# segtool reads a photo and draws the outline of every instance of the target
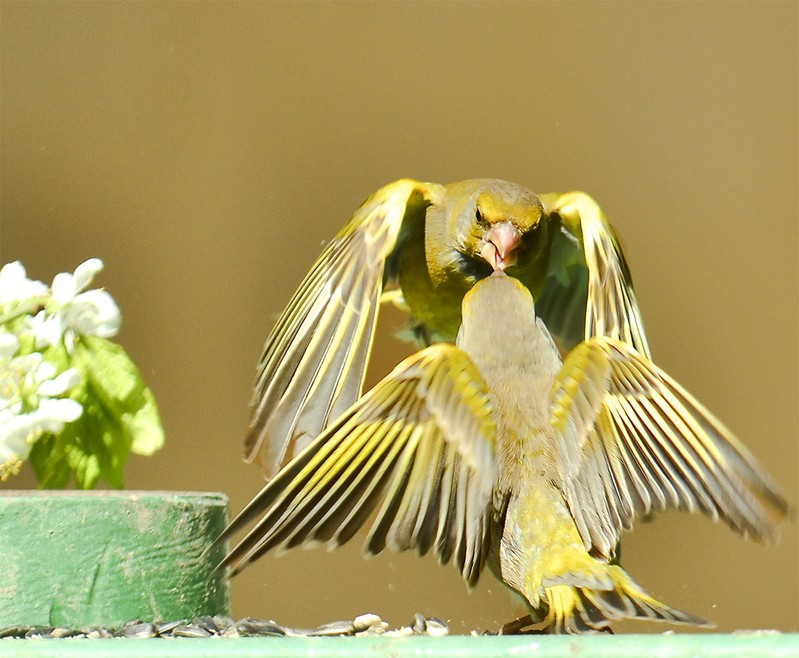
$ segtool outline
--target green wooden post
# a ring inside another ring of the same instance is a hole
[[[114,491],[74,492],[52,491],[0,491],[0,627],[15,625],[65,626],[75,628],[87,626],[116,627],[131,619],[154,620],[190,619],[203,614],[229,614],[230,600],[228,581],[210,570],[222,554],[201,560],[202,553],[228,522],[227,496],[216,493],[201,493]]]

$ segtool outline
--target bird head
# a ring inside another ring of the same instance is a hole
[[[479,192],[475,200],[474,221],[471,226],[469,244],[473,248],[478,246],[480,256],[495,270],[504,270],[517,262],[519,249],[526,234],[537,226],[544,211],[536,196],[517,186],[506,184],[497,186],[498,181]]]
[[[454,184],[448,187],[447,198],[450,206],[447,210],[451,234],[455,240],[460,269],[478,279],[498,270],[505,270],[518,264],[523,265],[530,258],[536,259],[539,254],[535,247],[540,233],[546,233],[543,206],[537,196],[525,188],[506,181],[491,179],[475,179]]]

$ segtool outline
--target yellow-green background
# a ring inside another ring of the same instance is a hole
[[[478,176],[507,178],[541,192],[583,189],[596,197],[624,237],[655,359],[720,416],[761,458],[796,504],[799,467],[799,306],[797,242],[799,26],[797,3],[449,3],[421,4],[1,2],[0,11],[2,262],[21,258],[32,277],[46,280],[92,256],[102,257],[107,269],[98,280],[118,301],[125,319],[119,340],[137,362],[160,402],[169,443],[155,458],[131,458],[126,479],[129,488],[225,491],[237,511],[261,485],[257,470],[240,462],[240,442],[256,360],[273,321],[325,242],[372,190],[402,175],[443,182]],[[397,625],[418,611],[473,628],[493,628],[521,610],[489,574],[470,596],[453,569],[407,554],[362,561],[355,544],[334,554],[320,550],[264,559],[234,582],[235,612],[306,626],[373,610]],[[788,524],[776,549],[744,543],[724,527],[676,512],[639,527],[624,542],[624,562],[635,578],[662,600],[718,622],[720,630],[769,627],[799,631],[799,567],[796,523]],[[374,374],[384,373],[399,359],[398,347],[387,339],[377,344]],[[28,472],[4,486],[35,486]]]

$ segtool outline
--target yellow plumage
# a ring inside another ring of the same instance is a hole
[[[583,193],[536,195],[519,185],[496,179],[473,179],[445,185],[402,179],[380,189],[363,204],[315,262],[266,341],[252,400],[252,413],[245,440],[245,459],[258,464],[269,478],[360,397],[380,301],[389,299],[409,313],[413,332],[422,344],[454,340],[461,323],[461,305],[466,291],[497,268],[519,279],[536,297],[540,315],[565,351],[593,334],[625,339],[645,355],[649,354],[627,265],[613,230],[596,203]]]
[[[343,413],[282,468],[229,527],[223,538],[257,519],[257,523],[223,561],[237,572],[269,550],[323,542],[334,547],[346,541],[378,510],[365,543],[366,553],[377,554],[384,549],[434,551],[442,563],[453,561],[468,584],[475,583],[485,565],[529,605],[531,627],[552,632],[603,631],[615,620],[638,618],[696,624],[702,621],[653,599],[614,560],[620,533],[642,515],[671,507],[703,512],[760,541],[771,540],[788,506],[747,450],[701,405],[630,343],[608,336],[592,336],[574,348],[564,364],[548,329],[536,313],[528,287],[499,270],[474,284],[463,299],[462,322],[455,345],[440,342],[411,356]]]

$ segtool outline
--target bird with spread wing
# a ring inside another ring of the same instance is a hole
[[[756,540],[771,541],[788,505],[751,454],[712,414],[630,342],[599,334],[574,346],[565,361],[534,306],[528,287],[498,269],[465,292],[456,343],[434,343],[402,362],[390,374],[336,418],[286,464],[229,526],[220,541],[254,521],[255,525],[221,563],[236,572],[269,551],[323,543],[332,549],[348,541],[368,520],[373,518],[364,548],[367,554],[415,549],[422,555],[432,550],[442,563],[453,562],[469,585],[475,584],[485,565],[528,604],[530,615],[513,628],[554,632],[606,631],[613,621],[638,618],[701,625],[702,620],[664,604],[649,595],[615,560],[620,534],[642,516],[668,508],[699,511]]]
[[[538,312],[564,352],[590,336],[606,336],[626,341],[645,356],[650,355],[627,265],[615,232],[593,199],[582,193],[536,195],[519,185],[496,179],[472,179],[445,186],[403,178],[378,190],[362,205],[314,263],[268,337],[259,365],[245,441],[245,460],[258,463],[268,479],[360,397],[381,301],[390,301],[409,312],[414,333],[423,345],[454,341],[461,323],[461,305],[465,293],[477,282],[498,268],[519,279],[535,298]]]

